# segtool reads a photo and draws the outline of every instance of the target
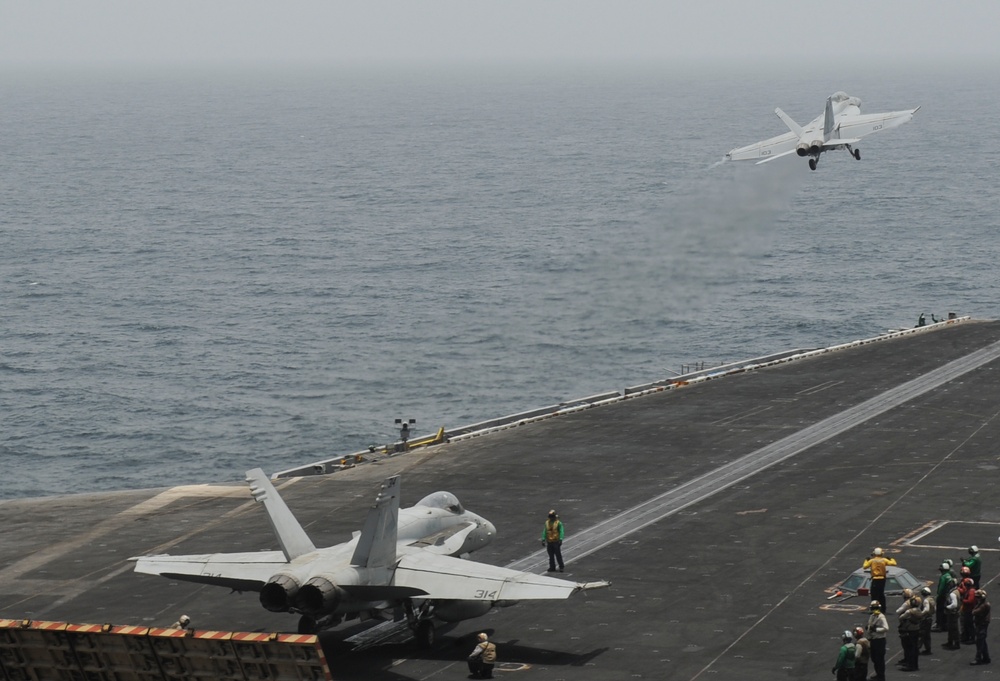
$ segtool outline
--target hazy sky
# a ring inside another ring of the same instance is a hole
[[[867,58],[887,60],[975,59],[1000,65],[1000,0],[622,0],[510,0],[489,2],[474,0],[360,0],[353,2],[313,0],[0,0],[0,66],[124,63],[133,65],[267,62],[358,63],[410,61],[642,61],[786,59],[807,61]]]

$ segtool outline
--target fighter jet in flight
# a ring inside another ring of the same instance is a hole
[[[732,150],[726,154],[726,160],[756,160],[760,164],[794,153],[801,157],[808,157],[809,169],[816,170],[821,153],[835,149],[845,149],[860,161],[860,151],[852,147],[867,135],[897,127],[911,120],[920,107],[910,110],[870,114],[860,114],[861,99],[842,92],[837,92],[827,99],[825,112],[805,126],[801,127],[778,107],[775,112],[788,128],[790,132],[759,142]]]
[[[520,600],[564,599],[580,591],[608,586],[609,582],[576,583],[459,558],[490,543],[497,533],[493,523],[465,509],[450,492],[435,492],[411,507],[400,509],[400,477],[386,478],[361,530],[349,541],[326,548],[316,548],[261,468],[246,473],[252,497],[263,504],[282,550],[174,556],[160,555],[135,557],[135,572],[259,593],[261,605],[269,611],[299,613],[299,633],[312,633],[346,620],[388,610],[405,617],[421,645],[430,646],[434,638],[434,620],[453,622],[485,615],[491,608],[511,605]]]

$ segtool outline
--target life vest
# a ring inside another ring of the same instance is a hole
[[[495,644],[491,643],[487,643],[486,647],[482,655],[482,659],[484,663],[491,664],[495,662],[496,658],[496,648]]]
[[[873,557],[870,562],[871,578],[874,579],[885,579],[887,571],[886,568],[888,562],[885,558],[879,557]]]
[[[547,520],[545,524],[546,532],[546,540],[549,542],[556,542],[560,540],[560,531],[561,521],[557,519],[555,521]]]

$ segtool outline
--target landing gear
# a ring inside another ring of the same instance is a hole
[[[853,149],[853,155],[856,160],[860,161],[861,157],[859,149],[855,149],[854,151]]]
[[[810,158],[808,162],[809,166],[811,170],[815,171],[817,167],[817,159],[814,158]]]
[[[419,622],[414,633],[418,646],[423,649],[428,649],[433,646],[435,638],[435,630],[433,622],[429,620],[424,620]]]
[[[304,614],[299,620],[297,630],[299,634],[315,634],[319,632],[319,628],[315,619]]]
[[[433,620],[433,602],[428,600],[421,601],[415,608],[412,600],[408,599],[403,602],[403,606],[408,624],[412,631],[418,646],[422,649],[428,649],[433,646],[435,638],[435,630]]]
[[[339,615],[327,615],[319,618],[315,618],[308,615],[302,615],[299,620],[297,630],[299,634],[318,634],[324,629],[330,627],[335,626],[341,622],[343,617]]]

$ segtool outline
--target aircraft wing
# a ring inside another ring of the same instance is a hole
[[[393,586],[418,589],[426,593],[426,598],[433,599],[477,600],[486,601],[513,600],[564,599],[578,591],[608,586],[608,582],[578,583],[509,569],[468,560],[421,551],[403,556],[396,569]]]
[[[730,160],[765,160],[773,156],[783,155],[790,151],[794,151],[799,139],[793,132],[789,132],[760,142],[731,150],[725,157]]]
[[[909,122],[920,107],[911,110],[858,115],[844,118],[839,121],[836,128],[836,132],[840,138],[852,138],[856,140],[873,133],[894,128]],[[830,142],[834,142],[837,138],[831,138]],[[844,144],[844,139],[839,141]]]
[[[240,591],[259,591],[274,574],[288,565],[282,551],[262,551],[246,553],[226,553],[172,556],[168,554],[130,558],[136,561],[135,572],[156,575],[178,580],[227,587]]]

